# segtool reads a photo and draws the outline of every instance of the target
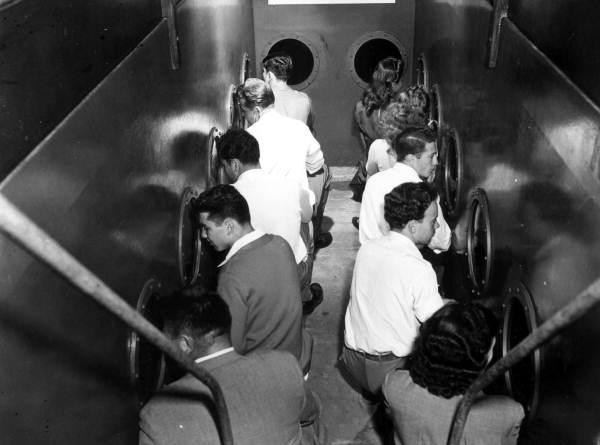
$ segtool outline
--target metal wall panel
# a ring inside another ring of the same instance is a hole
[[[170,70],[167,24],[162,22],[104,79],[0,185],[1,192],[135,307],[142,286],[151,276],[162,282],[165,293],[179,285],[176,257],[176,241],[179,197],[185,186],[204,187],[206,176],[206,147],[211,126],[226,129],[229,117],[228,94],[230,84],[238,84],[244,51],[253,58],[253,33],[251,4],[245,1],[187,0],[179,3],[177,17],[181,55],[181,70]],[[137,401],[129,381],[127,340],[129,329],[7,239],[0,235],[0,363],[0,435],[3,443],[135,443],[137,435]],[[138,17],[130,15],[127,21],[133,25]]]
[[[362,87],[354,81],[350,66],[352,47],[355,42],[366,34],[381,31],[396,37],[406,52],[405,83],[410,83],[414,25],[414,1],[402,1],[395,4],[347,5],[267,5],[267,0],[254,0],[254,16],[256,35],[256,61],[259,68],[261,54],[280,38],[298,36],[312,46],[319,59],[319,68],[312,82],[303,90],[311,97],[315,116],[316,136],[322,146],[328,165],[354,165],[361,156],[360,142],[353,120],[353,107],[362,95]]]
[[[494,70],[486,68],[491,10],[490,2],[474,0],[425,1],[416,3],[415,55],[424,53],[428,61],[430,84],[437,84],[444,105],[443,121],[457,130],[463,142],[465,173],[462,200],[464,207],[456,222],[457,251],[466,250],[469,195],[479,187],[488,195],[493,239],[493,273],[498,279],[485,296],[499,308],[518,292],[526,289],[533,299],[534,319],[543,322],[584,288],[599,272],[598,240],[600,183],[598,172],[600,111],[572,82],[510,22],[505,22],[502,29],[498,65]],[[522,443],[575,444],[596,444],[600,437],[600,365],[597,352],[600,335],[600,310],[595,310],[572,326],[542,350],[540,389],[537,410],[522,430]],[[549,34],[548,39],[564,49],[566,44],[557,36]],[[547,6],[545,2],[535,9],[536,17]],[[456,287],[446,290],[460,294],[462,290]],[[462,253],[456,253],[455,259],[464,257]],[[521,385],[531,386],[525,378]]]
[[[0,6],[0,123],[0,147],[2,158],[0,165],[0,179],[4,176],[28,154],[103,77],[107,75],[124,56],[131,51],[160,20],[161,13],[160,0],[131,0],[126,2],[115,0],[74,1],[54,0],[22,0]]]

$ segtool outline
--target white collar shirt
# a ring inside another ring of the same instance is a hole
[[[306,258],[307,252],[306,247],[300,236],[300,228],[302,212],[301,207],[301,187],[294,181],[267,173],[261,169],[251,169],[242,173],[233,185],[244,197],[248,203],[250,212],[252,226],[261,232],[274,234],[283,237],[290,245],[295,257],[296,263],[300,263]]]
[[[293,179],[299,183],[304,189],[309,190],[311,198],[311,206],[315,201],[314,193],[309,189],[307,173],[315,173],[323,167],[324,160],[320,145],[305,124],[296,119],[290,118],[282,115],[273,108],[265,110],[258,121],[246,130],[255,137],[259,143],[261,168],[271,174],[275,174]]]
[[[233,351],[234,351],[234,347],[228,347],[216,352],[196,359],[195,362],[197,364],[204,362],[217,357]]]
[[[273,83],[271,87],[275,97],[275,107],[276,111],[285,116],[299,120],[306,124],[308,120],[311,110],[311,99],[304,93],[293,89],[286,84],[282,83]]]
[[[219,267],[223,266],[233,256],[241,249],[252,242],[264,235],[264,233],[258,230],[254,230],[246,234],[241,237],[233,243],[228,252],[224,260],[217,266]]]
[[[350,298],[345,317],[345,345],[351,349],[372,354],[385,354],[390,352],[399,357],[404,357],[410,353],[420,325],[444,304],[438,292],[436,275],[430,263],[425,260],[413,242],[402,234],[393,231],[386,235],[364,243],[359,249],[354,268],[350,292]]]
[[[363,245],[366,241],[380,237],[390,232],[389,224],[384,220],[384,197],[396,187],[406,182],[422,182],[416,171],[411,167],[401,162],[397,162],[393,167],[375,174],[368,179],[363,193],[360,212],[359,237],[359,242]],[[447,251],[451,241],[451,231],[444,217],[438,196],[437,202],[438,208],[438,226],[428,246],[436,252]]]

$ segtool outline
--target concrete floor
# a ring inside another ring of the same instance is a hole
[[[346,177],[342,177],[342,182],[334,182],[326,205],[323,229],[328,229],[333,236],[333,241],[330,246],[318,252],[313,273],[313,281],[321,284],[324,291],[324,302],[306,319],[306,326],[313,335],[315,340],[312,363],[308,384],[311,389],[319,395],[323,405],[321,424],[327,428],[328,444],[335,445],[349,444],[378,445],[383,443],[372,427],[371,416],[374,406],[364,401],[361,395],[345,380],[338,364],[338,359],[343,342],[344,316],[349,296],[349,290],[354,262],[359,245],[358,232],[351,224],[352,217],[359,215],[360,203],[353,201]]]

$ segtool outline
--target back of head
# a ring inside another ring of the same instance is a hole
[[[227,305],[218,294],[202,289],[189,288],[175,293],[170,297],[161,301],[161,312],[165,331],[171,338],[176,338],[183,334],[188,335],[196,339],[200,339],[210,332],[214,337],[229,335],[231,324],[231,316]]]
[[[362,98],[362,102],[365,108],[366,114],[370,116],[375,110],[384,108],[396,95],[396,90],[394,85],[399,83],[403,72],[403,63],[402,59],[392,57],[388,57],[380,61],[373,73],[372,82],[365,91]]]
[[[452,303],[444,306],[431,316],[421,327],[407,366],[414,382],[436,396],[447,398],[463,394],[470,385],[486,367],[489,361],[489,354],[494,338],[499,331],[499,325],[493,313],[485,307],[471,303]]]
[[[396,229],[399,230],[405,227],[408,222],[412,220],[422,220],[426,211],[432,202],[436,200],[438,195],[434,188],[426,182],[412,183],[408,182],[400,185],[396,187],[384,197],[384,218],[392,230]]]
[[[382,113],[379,122],[379,129],[386,140],[390,144],[399,133],[411,127],[425,127],[428,122],[428,111],[429,103],[428,95],[422,87],[411,87],[405,92],[401,93],[395,101],[390,102]]]
[[[201,213],[207,213],[210,220],[214,221],[218,224],[222,223],[225,218],[232,218],[240,224],[250,224],[250,214],[247,202],[243,196],[231,185],[224,185],[220,184],[203,192],[195,199],[190,202],[192,211],[197,219]]]
[[[275,100],[273,92],[266,82],[260,79],[254,78],[249,78],[236,89],[236,94],[241,106],[246,109],[251,109],[257,106],[263,109],[273,104]]]
[[[426,150],[426,144],[437,141],[436,133],[432,130],[426,127],[408,127],[396,135],[392,141],[391,148],[396,153],[398,162],[402,162],[407,155],[411,154],[419,157],[422,152]]]
[[[263,69],[267,72],[271,72],[276,78],[280,80],[287,81],[291,74],[293,68],[293,64],[292,60],[290,56],[286,54],[277,54],[273,55],[270,55],[264,58],[262,63]]]
[[[224,135],[220,137],[217,143],[217,147],[219,158],[226,161],[237,159],[244,165],[252,165],[259,164],[260,153],[258,141],[251,134],[244,130],[230,129]]]

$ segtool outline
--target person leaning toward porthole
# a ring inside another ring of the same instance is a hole
[[[471,303],[450,303],[441,308],[422,324],[405,368],[390,372],[385,379],[382,390],[393,417],[397,443],[409,444],[424,443],[435,445],[446,445],[456,408],[469,386],[485,369],[491,360],[496,335],[499,331],[499,324],[492,312],[483,306]],[[468,416],[461,444],[496,444],[509,445],[516,444],[524,411],[521,405],[507,396],[487,396],[481,393],[477,397]]]

